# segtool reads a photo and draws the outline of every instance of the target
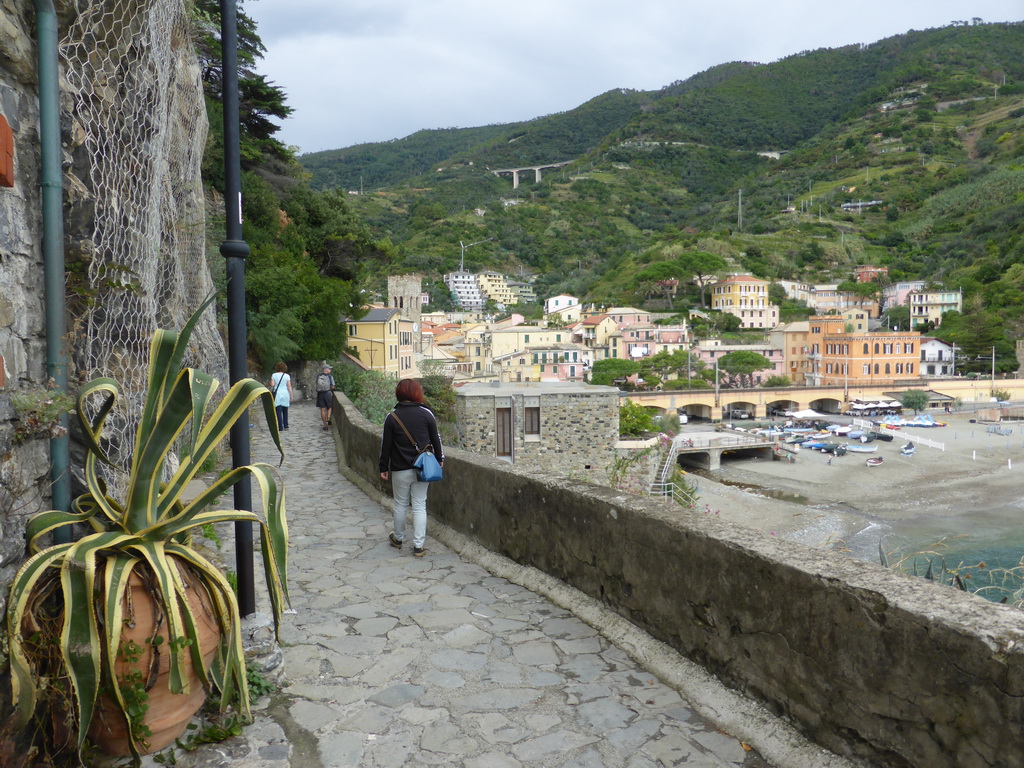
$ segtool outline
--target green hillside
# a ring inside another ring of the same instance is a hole
[[[1024,218],[1021,214],[1024,150],[1024,24],[980,24],[912,32],[864,46],[804,52],[767,65],[727,63],[655,92],[612,91],[570,111],[509,126],[415,134],[421,154],[403,153],[400,142],[337,151],[341,156],[373,147],[374,168],[409,167],[413,172],[349,201],[376,235],[398,245],[390,270],[424,272],[436,304],[447,301],[438,277],[458,264],[461,242],[487,241],[466,251],[467,269],[493,268],[535,277],[540,294],[565,291],[591,301],[685,308],[700,301],[692,286],[673,299],[652,288],[652,274],[673,272],[687,283],[686,265],[695,252],[719,254],[728,269],[749,271],[766,278],[842,282],[856,263],[888,265],[891,279],[923,279],[965,292],[967,310],[979,322],[996,314],[1006,340],[1024,332]],[[519,189],[487,170],[561,161],[570,165],[546,171],[540,184],[524,172]],[[354,160],[344,171],[333,169],[320,152],[316,183],[336,172],[351,189]],[[879,201],[865,208],[842,209],[862,201]],[[371,277],[371,288],[382,288],[380,277]]]

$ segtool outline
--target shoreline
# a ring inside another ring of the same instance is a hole
[[[941,414],[949,426],[926,429],[907,427],[905,433],[945,443],[945,451],[919,444],[915,456],[903,457],[899,450],[906,442],[898,437],[890,443],[875,441],[884,463],[876,467],[865,466],[866,455],[848,454],[828,461],[829,455],[804,449],[798,453],[796,463],[755,459],[726,460],[718,472],[693,475],[699,485],[698,507],[731,522],[816,547],[833,547],[871,528],[914,521],[932,522],[946,518],[951,520],[971,511],[983,512],[1024,505],[1024,422],[1009,422],[1004,426],[1013,432],[1006,436],[986,432],[987,424],[970,423],[971,414]]]

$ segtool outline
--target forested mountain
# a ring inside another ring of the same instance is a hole
[[[460,244],[492,239],[465,252],[467,269],[493,268],[535,277],[541,293],[565,291],[596,302],[668,303],[648,278],[656,272],[687,278],[682,263],[694,252],[718,254],[730,269],[749,271],[767,278],[841,282],[856,262],[888,265],[891,279],[921,279],[966,292],[967,310],[980,321],[997,314],[1006,341],[1024,334],[1024,218],[1021,214],[1024,150],[1024,23],[961,25],[909,33],[866,45],[803,52],[768,65],[730,62],[654,92],[612,91],[570,111],[507,126],[419,133],[405,140],[301,157],[317,185],[332,183],[356,191],[362,174],[365,194],[349,196],[350,203],[376,233],[398,245],[390,270],[425,272],[438,305],[447,300],[438,276],[458,265]],[[524,172],[519,190],[488,170],[566,161],[570,165],[545,172],[540,184]],[[697,300],[694,292],[676,297],[677,310]],[[865,208],[842,209],[862,201],[879,201]],[[365,183],[369,177],[389,179],[378,187]]]

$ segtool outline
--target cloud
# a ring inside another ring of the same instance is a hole
[[[283,89],[296,114],[285,122],[279,137],[307,152],[399,138],[424,128],[463,127],[519,121],[572,108],[618,86],[651,91],[721,63],[739,60],[767,63],[804,50],[870,42],[905,31],[946,25],[954,19],[1010,20],[1005,0],[975,0],[966,14],[962,0],[863,0],[855,5],[793,0],[721,0],[715,3],[674,0],[520,0],[515,3],[467,3],[463,0],[288,0],[249,0],[243,8],[255,21],[268,53],[258,69]]]

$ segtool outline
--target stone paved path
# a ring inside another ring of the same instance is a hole
[[[739,741],[696,714],[680,694],[643,669],[591,627],[544,598],[459,558],[428,533],[427,556],[421,559],[387,546],[390,513],[339,474],[331,433],[321,431],[313,407],[300,404],[292,408],[290,430],[284,434],[288,510],[291,539],[290,584],[294,613],[286,616],[282,632],[285,684],[279,692],[258,702],[257,721],[239,737],[177,756],[177,766],[263,768],[314,768],[426,766],[497,768],[532,766],[575,768],[680,766],[766,768],[770,764]],[[254,429],[253,459],[270,460],[266,437]]]

